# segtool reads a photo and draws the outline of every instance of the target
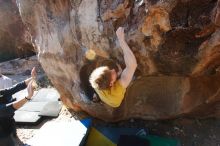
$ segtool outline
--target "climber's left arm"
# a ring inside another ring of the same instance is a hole
[[[117,36],[119,40],[119,42],[124,54],[124,58],[126,66],[124,70],[122,72],[121,76],[119,80],[121,84],[124,88],[127,88],[131,81],[133,77],[135,71],[137,67],[137,62],[135,57],[133,53],[126,42],[124,36],[124,28],[121,27],[120,26],[116,32]]]

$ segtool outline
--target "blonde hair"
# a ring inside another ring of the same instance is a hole
[[[103,66],[101,67],[96,68],[92,73],[91,73],[89,81],[92,87],[95,88],[102,90],[107,89],[110,87],[111,77],[111,71],[107,66]]]

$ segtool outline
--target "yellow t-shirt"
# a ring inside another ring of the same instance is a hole
[[[124,97],[125,91],[126,93],[126,88],[122,87],[121,83],[117,80],[111,88],[106,90],[101,90],[95,89],[95,90],[99,96],[102,101],[110,106],[115,107],[119,107]]]

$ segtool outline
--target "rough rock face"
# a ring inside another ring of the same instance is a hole
[[[30,35],[24,26],[20,17],[18,9],[15,0],[0,0],[0,62],[18,57],[28,56],[33,54],[33,47],[30,43]]]
[[[220,1],[214,0],[139,0],[135,1],[131,0],[66,0],[17,0],[22,19],[29,29],[32,36],[32,40],[38,51],[39,59],[45,71],[62,96],[63,103],[76,110],[80,108],[95,117],[108,121],[114,121],[127,119],[132,117],[146,119],[162,119],[175,118],[179,116],[205,117],[220,116],[220,31],[219,27],[220,21]],[[138,61],[138,68],[135,74],[136,78],[127,90],[125,99],[120,107],[116,109],[111,108],[104,104],[89,102],[84,99],[87,88],[81,88],[81,85],[89,86],[87,81],[88,75],[93,67],[93,62],[85,59],[86,50],[93,50],[99,58],[110,58],[116,60],[123,66],[123,59],[122,52],[116,38],[115,31],[120,25],[125,27],[127,41]]]

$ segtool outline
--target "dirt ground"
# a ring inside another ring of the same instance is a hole
[[[180,140],[182,146],[220,146],[220,120],[214,119],[197,120],[195,119],[179,119],[167,121],[148,121],[138,120],[130,119],[132,120],[117,123],[116,125],[119,126],[141,127],[144,127],[148,129],[150,134],[156,135],[164,137],[167,137],[179,139],[179,142]]]

